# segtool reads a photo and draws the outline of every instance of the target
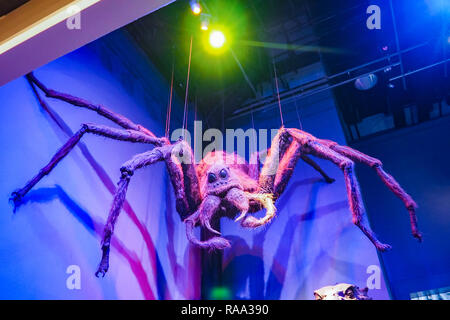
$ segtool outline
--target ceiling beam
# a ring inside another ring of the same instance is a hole
[[[24,5],[11,12],[0,19],[0,46],[14,39],[13,46],[3,53],[0,52],[0,86],[85,45],[174,1],[172,0],[133,0],[133,5],[127,0],[31,0]],[[71,29],[67,27],[66,18],[60,19],[72,5],[76,5],[82,10],[80,14],[81,29]],[[30,35],[27,31],[31,30],[35,31],[36,27],[39,32]],[[56,16],[59,21],[53,20]]]
[[[4,47],[5,43],[7,43],[20,35],[25,33],[41,22],[47,19],[54,14],[63,9],[66,8],[76,1],[72,0],[31,0],[23,5],[4,16],[0,20],[0,48]]]

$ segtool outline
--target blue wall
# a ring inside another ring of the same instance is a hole
[[[199,252],[188,245],[183,225],[176,212],[167,178],[164,164],[160,163],[136,173],[132,178],[127,197],[129,205],[119,218],[115,232],[116,245],[111,250],[110,270],[104,279],[97,279],[94,275],[101,256],[100,237],[113,197],[111,191],[120,177],[120,165],[137,153],[149,150],[150,146],[109,140],[101,137],[86,135],[83,139],[84,149],[77,148],[30,192],[25,203],[14,216],[8,199],[12,191],[22,186],[45,165],[60,146],[69,138],[39,105],[25,78],[20,78],[0,88],[1,116],[3,123],[0,129],[1,162],[0,175],[0,299],[45,299],[184,298],[198,298],[200,285]],[[103,105],[145,126],[158,135],[163,134],[168,93],[167,83],[123,31],[118,31],[36,70],[35,75],[50,88],[66,92]],[[91,122],[114,126],[114,124],[90,111],[79,109],[65,103],[46,98],[46,101],[72,131],[78,131],[82,122]],[[81,270],[81,290],[70,290],[66,288],[67,268],[71,265],[78,265]],[[179,123],[179,103],[175,102],[173,123]]]
[[[224,252],[222,285],[230,290],[234,298],[250,299],[314,299],[313,291],[322,287],[342,282],[351,283],[365,288],[369,275],[366,268],[373,265],[381,270],[376,250],[371,243],[352,222],[348,204],[343,175],[340,169],[329,161],[316,160],[328,174],[337,180],[332,184],[326,184],[318,173],[301,161],[297,166],[285,192],[276,203],[277,217],[266,228],[250,231],[229,220],[222,219],[222,233],[232,240],[232,247]],[[318,137],[333,140],[345,145],[345,139],[333,99],[329,91],[325,91],[319,94],[297,101],[298,109],[302,128]],[[280,117],[278,107],[254,113],[255,129],[278,129],[280,125]],[[283,115],[286,127],[300,127],[294,103],[283,104]],[[369,295],[376,299],[389,299],[388,291],[380,271],[380,289],[369,290]],[[227,122],[227,127],[242,128],[252,128],[250,115]],[[323,71],[319,63],[302,70],[302,78],[323,76]]]
[[[408,215],[401,201],[387,189],[372,170],[363,166],[358,167],[358,174],[371,223],[381,238],[392,244],[393,248],[391,252],[382,255],[386,273],[386,277],[390,284],[393,297],[397,299],[409,299],[409,293],[450,286],[450,244],[448,232],[450,231],[450,168],[449,164],[450,152],[450,118],[448,117],[395,132],[359,142],[354,146],[362,151],[383,161],[385,169],[393,175],[412,196],[419,206],[417,212],[419,227],[425,237],[423,243],[419,243],[411,236]]]

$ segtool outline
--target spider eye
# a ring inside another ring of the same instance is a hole
[[[226,178],[228,175],[227,171],[224,169],[222,169],[219,173],[220,177],[222,178]]]
[[[211,183],[215,182],[217,179],[216,175],[213,173],[209,173],[208,176],[208,182]]]

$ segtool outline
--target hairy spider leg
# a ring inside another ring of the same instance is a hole
[[[97,277],[101,274],[103,278],[109,267],[109,255],[112,235],[113,235],[115,224],[118,218],[125,200],[130,178],[136,170],[164,160],[169,152],[170,153],[173,146],[168,145],[161,147],[157,147],[150,151],[136,155],[130,160],[123,164],[121,168],[121,176],[108,217],[104,230],[104,234],[102,242],[102,257],[98,269],[95,274]]]
[[[303,135],[301,131],[290,130],[290,132],[302,145],[305,152],[323,159],[329,160],[339,167],[343,172],[351,211],[353,219],[352,220],[375,246],[378,250],[383,251],[387,250],[391,248],[389,245],[381,243],[376,237],[368,225],[365,224],[363,220],[364,209],[360,193],[360,189],[354,173],[354,162],[326,146],[319,143],[316,139]]]
[[[330,177],[329,177],[321,167],[317,163],[302,152],[301,148],[301,144],[292,140],[291,135],[287,130],[291,130],[282,127],[272,141],[272,145],[265,160],[264,165],[261,171],[259,178],[260,192],[273,193],[275,201],[280,196],[285,189],[291,177],[297,163],[299,159],[301,159],[321,174],[327,183],[331,183],[336,180]]]
[[[274,193],[275,191],[274,186],[275,180],[279,167],[280,162],[283,158],[284,154],[289,148],[292,142],[292,140],[290,136],[284,127],[281,127],[275,136],[272,141],[271,147],[268,151],[268,153],[263,166],[260,173],[259,180],[259,193]]]
[[[193,163],[180,164],[178,157],[185,156],[191,157],[190,148],[184,141],[180,141],[172,145],[165,145],[135,156],[121,167],[122,174],[113,202],[104,231],[104,237],[102,243],[102,258],[96,273],[97,278],[101,273],[103,277],[109,268],[109,252],[111,239],[116,221],[119,215],[126,197],[126,194],[130,178],[136,170],[150,165],[160,161],[165,161],[174,190],[175,190],[177,210],[183,220],[185,216],[190,218],[192,211],[189,205],[187,193],[194,188],[196,182],[198,188],[197,175],[193,178],[189,179],[184,178],[193,167]],[[184,182],[190,183],[190,189],[185,189]]]
[[[136,124],[127,118],[122,115],[116,113],[112,111],[101,105],[93,104],[83,99],[73,96],[69,94],[59,92],[48,88],[44,85],[35,77],[33,73],[30,73],[25,76],[29,82],[34,84],[42,90],[45,94],[48,97],[64,101],[75,106],[88,109],[94,111],[98,114],[112,121],[125,129],[129,129],[142,132],[155,138],[156,137],[152,132],[140,125]]]
[[[312,167],[318,172],[319,172],[327,183],[331,183],[335,182],[335,179],[328,176],[324,170],[313,160],[309,157],[307,155],[303,154],[302,156],[301,154],[301,159],[306,163]]]
[[[205,227],[210,231],[216,234],[221,234],[216,231],[212,229],[209,223],[210,219],[216,211],[220,209],[221,199],[214,195],[207,195],[196,212],[190,216],[184,221],[186,226],[186,234],[189,241],[195,245],[201,248],[207,249],[210,251],[217,249],[224,249],[231,246],[230,245],[229,241],[222,237],[218,237],[216,236],[204,241],[201,241],[196,238],[194,234],[194,227],[199,224]]]
[[[422,240],[422,234],[419,232],[417,224],[417,217],[415,211],[417,205],[410,195],[408,194],[392,176],[383,170],[382,163],[380,160],[376,159],[358,151],[346,146],[335,145],[330,147],[335,151],[351,159],[356,162],[360,162],[373,168],[376,172],[384,184],[403,202],[409,213],[410,221],[411,228],[413,236],[420,241]]]
[[[256,228],[268,223],[275,217],[275,210],[271,210],[273,204],[285,190],[299,159],[301,159],[320,173],[324,178],[326,182],[330,183],[335,180],[330,178],[321,168],[317,163],[302,153],[302,146],[297,140],[292,139],[291,135],[286,129],[282,127],[274,138],[263,167],[259,179],[259,189],[258,193],[267,194],[272,194],[271,198],[266,197],[262,200],[257,197],[253,199],[258,201],[267,209],[266,216],[260,219],[248,215],[242,220],[241,225],[250,228]]]
[[[32,178],[24,187],[13,192],[10,199],[14,205],[14,212],[21,203],[23,198],[33,186],[37,184],[44,176],[48,175],[55,166],[73,149],[83,136],[86,133],[90,133],[117,140],[139,143],[155,144],[155,138],[149,136],[138,131],[130,130],[117,129],[102,125],[92,124],[87,123],[82,125],[80,130],[79,130],[60,148],[52,158],[49,163],[40,170],[37,175]]]
[[[197,177],[193,160],[180,163],[173,158],[166,158],[166,164],[176,197],[176,208],[182,220],[197,209],[201,201]],[[115,113],[100,105],[96,105],[84,100],[65,93],[61,93],[47,88],[35,77],[33,73],[29,73],[26,77],[30,84],[33,88],[41,104],[44,103],[35,89],[35,86],[39,87],[46,95],[46,96],[64,101],[73,105],[91,110],[121,126],[126,129],[139,132],[148,136],[148,142],[158,146],[170,144],[166,138],[158,138],[150,131],[140,125],[137,125],[122,115]],[[187,144],[179,143],[181,152],[184,152],[188,157],[192,158],[192,152]],[[79,131],[67,145],[75,144],[80,139],[76,136],[82,135]],[[16,199],[20,200],[20,197]]]

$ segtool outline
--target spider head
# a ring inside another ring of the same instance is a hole
[[[206,193],[210,194],[214,194],[220,196],[224,195],[229,190],[234,187],[240,187],[239,181],[234,175],[234,174],[226,164],[222,163],[218,163],[214,164],[207,170],[205,179],[206,181],[205,185],[205,189]]]

